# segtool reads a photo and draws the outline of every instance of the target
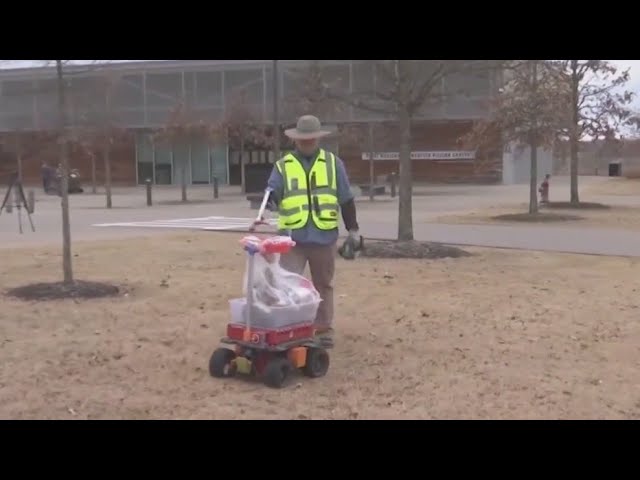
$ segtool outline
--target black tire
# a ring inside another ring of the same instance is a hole
[[[218,348],[213,353],[210,359],[209,366],[209,371],[211,376],[216,378],[231,377],[235,375],[235,367],[232,363],[236,356],[235,352],[226,348]]]
[[[308,348],[306,363],[303,369],[303,373],[307,376],[313,378],[323,377],[328,372],[330,364],[329,354],[325,349],[319,348]]]
[[[264,383],[271,388],[282,388],[284,385],[289,375],[293,369],[293,366],[287,358],[277,357],[270,361],[267,365],[264,372]]]

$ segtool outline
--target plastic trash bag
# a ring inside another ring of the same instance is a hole
[[[280,308],[285,307],[294,307],[320,302],[320,295],[309,280],[303,276],[288,271],[280,266],[280,253],[271,253],[265,251],[253,255],[253,280],[252,285],[254,306],[263,310],[267,311],[274,307]],[[243,292],[246,298],[250,257],[246,264],[243,282]],[[277,237],[262,241],[256,237],[245,237],[245,241],[253,241],[257,246],[259,242],[278,242]]]

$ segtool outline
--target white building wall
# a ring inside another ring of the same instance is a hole
[[[512,146],[504,151],[503,156],[503,184],[525,184],[529,182],[530,178],[530,151],[529,147],[522,147]],[[537,183],[540,183],[547,173],[552,174],[553,162],[553,154],[551,150],[538,148],[537,163]]]

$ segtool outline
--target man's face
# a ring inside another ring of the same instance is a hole
[[[318,149],[319,143],[318,139],[299,139],[295,141],[298,151],[304,155],[312,155]]]

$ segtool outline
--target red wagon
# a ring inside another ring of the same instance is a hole
[[[262,239],[253,236],[242,238],[243,248],[248,253],[247,292],[246,298],[231,300],[232,320],[227,326],[227,335],[221,341],[226,345],[215,350],[210,358],[209,367],[210,374],[214,377],[230,377],[240,374],[259,376],[269,387],[280,388],[284,386],[291,373],[297,370],[310,377],[322,377],[328,372],[330,362],[327,350],[332,345],[326,340],[317,338],[313,323],[318,303],[270,310],[269,314],[272,318],[287,315],[286,326],[270,326],[256,325],[257,316],[261,313],[254,307],[252,290],[255,255],[263,255],[266,259],[270,255],[285,253],[296,244],[290,237],[279,236]],[[303,287],[313,289],[312,283],[305,279]]]

